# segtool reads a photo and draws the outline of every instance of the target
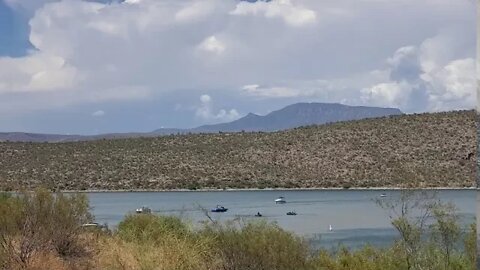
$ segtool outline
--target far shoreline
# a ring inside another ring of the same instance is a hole
[[[430,188],[422,187],[405,188],[401,187],[353,187],[349,188],[335,187],[329,188],[257,188],[229,188],[225,189],[203,188],[193,190],[191,189],[120,189],[104,190],[100,189],[86,190],[60,190],[61,193],[141,193],[156,192],[160,193],[165,192],[236,192],[259,191],[390,191],[413,190],[436,190],[440,191],[445,190],[477,190],[477,187],[428,187]]]

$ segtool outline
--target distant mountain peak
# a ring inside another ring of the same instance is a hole
[[[261,116],[251,112],[249,113],[245,116],[242,118],[260,117]]]
[[[252,113],[250,113],[243,117],[232,122],[213,125],[208,125],[202,126],[192,129],[193,132],[216,132],[221,131],[228,132],[251,131],[274,131],[288,129],[308,125],[317,125],[341,121],[358,120],[368,118],[382,117],[386,116],[403,114],[399,109],[393,108],[385,108],[361,106],[352,106],[335,103],[319,103],[313,102],[309,103],[303,102],[289,105],[285,107],[262,116]]]
[[[367,118],[372,118],[403,114],[399,109],[393,108],[385,108],[361,106],[352,106],[335,103],[329,103],[303,102],[289,105],[285,107],[262,116],[254,113],[249,113],[243,117],[232,122],[210,125],[206,125],[188,129],[163,128],[147,133],[132,133],[104,134],[93,136],[59,135],[23,133],[0,133],[0,141],[24,141],[41,142],[45,141],[52,142],[85,140],[92,140],[106,138],[148,137],[173,134],[222,132],[259,131],[275,131],[289,129],[301,126],[312,125],[318,125],[342,121],[359,120]]]

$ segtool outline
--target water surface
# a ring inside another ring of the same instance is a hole
[[[263,190],[261,191],[212,191],[184,192],[125,192],[103,193],[88,193],[89,197],[97,222],[106,223],[111,227],[117,225],[126,214],[143,205],[150,207],[155,213],[180,216],[195,224],[208,219],[202,209],[210,209],[219,204],[229,209],[226,213],[210,213],[211,217],[220,221],[231,220],[237,218],[246,220],[253,219],[265,219],[269,221],[276,222],[283,228],[309,238],[315,246],[330,248],[343,244],[350,247],[357,247],[367,243],[379,246],[389,245],[397,236],[391,225],[387,212],[376,205],[375,200],[380,198],[380,194],[384,193],[388,196],[381,200],[388,200],[399,196],[400,191],[396,190],[381,191],[377,190],[306,190],[277,191]],[[474,190],[443,190],[437,192],[437,197],[443,201],[454,203],[457,207],[463,224],[471,223],[475,220],[476,206],[476,194]],[[285,196],[287,204],[275,204],[274,200],[279,196]],[[295,211],[297,216],[286,216],[287,211]],[[264,217],[259,218],[253,216],[259,211]],[[329,230],[330,224],[333,230]]]

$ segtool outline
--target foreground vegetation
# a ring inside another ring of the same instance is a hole
[[[458,226],[454,206],[444,204],[420,194],[406,193],[395,201],[378,202],[392,216],[392,225],[398,230],[399,238],[390,248],[382,249],[367,246],[354,252],[342,247],[335,253],[324,251],[311,251],[305,240],[271,223],[238,221],[220,225],[214,221],[208,222],[201,228],[194,229],[177,217],[144,214],[127,216],[114,232],[93,228],[85,228],[82,224],[93,221],[88,211],[88,203],[84,195],[54,195],[44,190],[28,193],[22,193],[17,196],[4,195],[0,196],[0,269],[156,269],[263,270],[277,269],[282,270],[300,269],[311,270],[421,270],[475,270],[475,228],[474,224],[465,232]]]
[[[53,190],[102,190],[236,188],[386,187],[473,187],[475,183],[476,137],[475,111],[470,111],[452,112],[397,116],[298,128],[292,130],[270,133],[202,134],[168,136],[153,138],[141,138],[62,143],[0,143],[0,190],[15,190],[43,186]]]

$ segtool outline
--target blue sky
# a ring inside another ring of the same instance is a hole
[[[90,134],[110,132],[148,131],[163,127],[187,127],[234,120],[250,112],[264,114],[295,102],[336,102],[351,105],[396,107],[406,112],[439,111],[474,108],[476,100],[475,79],[475,1],[471,0],[324,0],[277,0],[267,1],[207,0],[128,0],[124,1],[40,0],[0,0],[0,131],[20,131],[49,133]]]
[[[28,37],[29,26],[28,28],[28,17],[22,14],[17,12],[9,7],[3,0],[0,4],[0,56],[9,56],[18,57],[26,54],[27,50],[32,48],[29,42]]]

